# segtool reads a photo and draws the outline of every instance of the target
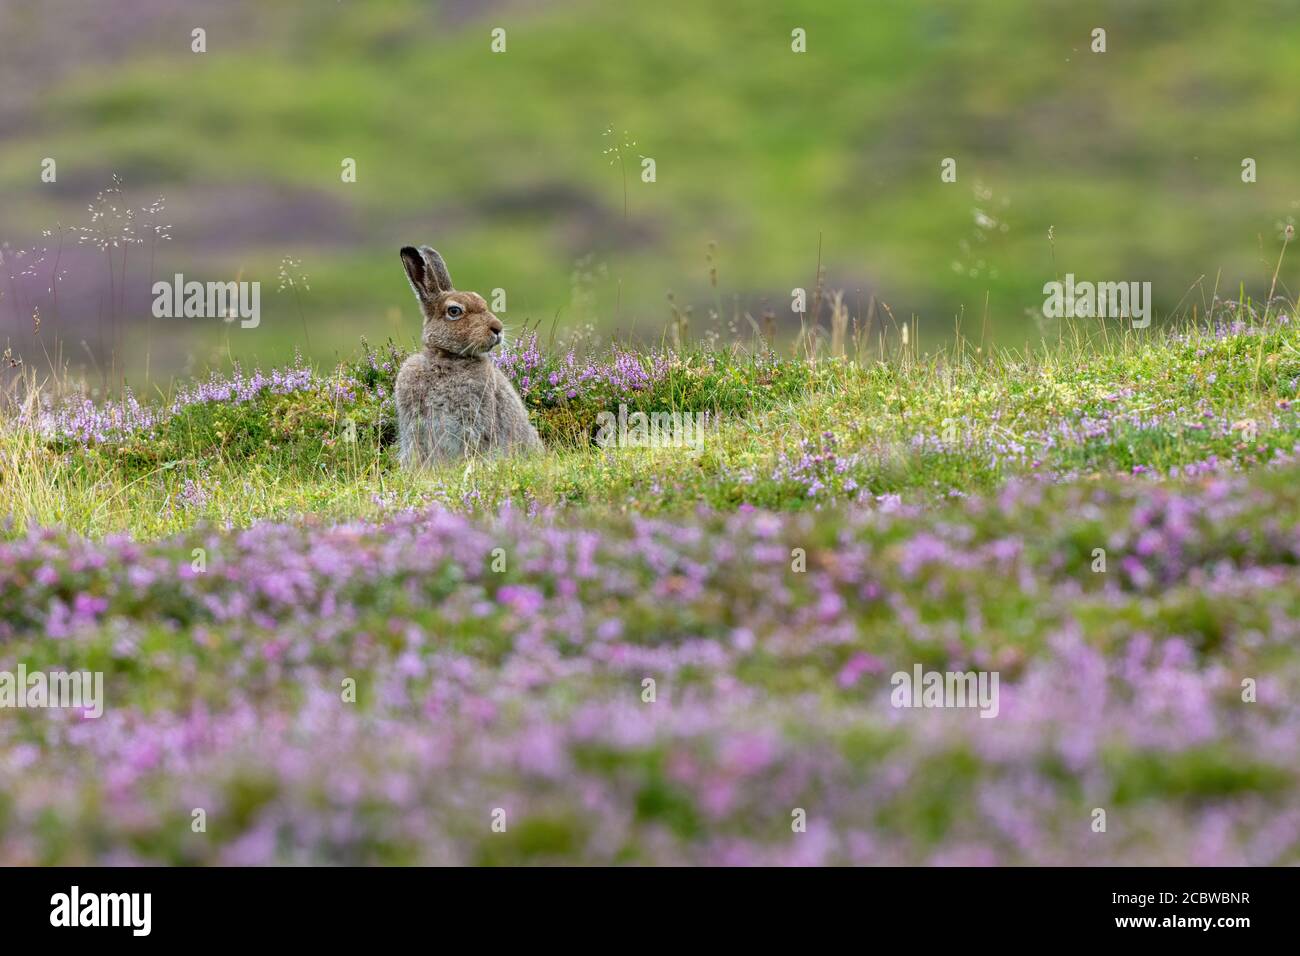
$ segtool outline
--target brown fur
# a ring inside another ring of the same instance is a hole
[[[408,277],[423,311],[422,350],[408,357],[399,371],[395,387],[401,463],[411,467],[472,456],[486,456],[540,451],[543,446],[516,391],[488,355],[503,339],[503,326],[478,293],[455,291],[443,258],[429,246],[402,248],[401,255]]]

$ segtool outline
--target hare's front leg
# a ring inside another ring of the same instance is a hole
[[[460,459],[478,451],[480,440],[478,433],[472,426],[435,403],[408,417],[405,426],[399,428],[399,460],[403,466],[416,467]]]

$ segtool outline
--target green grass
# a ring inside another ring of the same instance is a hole
[[[898,343],[884,355],[831,358],[819,353],[791,358],[760,349],[692,347],[638,360],[666,369],[651,387],[624,396],[602,386],[571,400],[530,391],[526,400],[548,450],[535,458],[467,460],[414,473],[397,467],[391,388],[400,351],[371,349],[322,376],[310,390],[240,403],[211,402],[187,406],[152,432],[98,445],[48,440],[11,417],[0,436],[4,491],[10,503],[9,535],[22,533],[29,524],[61,524],[95,535],[121,531],[148,538],[205,521],[240,526],[261,519],[311,515],[316,521],[434,503],[454,509],[573,508],[650,513],[744,506],[795,510],[892,494],[914,501],[988,491],[1014,477],[1166,476],[1171,469],[1247,467],[1291,455],[1300,441],[1300,417],[1292,406],[1300,379],[1300,326],[1256,315],[1240,332],[1129,333],[1089,343],[1076,336],[1033,352],[981,352],[964,344],[925,358]],[[598,413],[616,411],[621,400],[633,411],[708,413],[712,423],[698,447],[604,448],[594,442]],[[540,379],[565,360],[550,354],[533,376]]]

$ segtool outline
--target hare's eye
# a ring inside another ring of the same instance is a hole
[[[446,314],[449,319],[455,319],[459,318],[464,314],[464,310],[461,306],[454,304],[447,306]]]

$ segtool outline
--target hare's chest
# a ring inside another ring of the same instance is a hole
[[[490,433],[496,416],[496,396],[489,375],[461,375],[443,378],[429,394],[426,414],[431,418],[441,422],[447,436],[472,448]]]

